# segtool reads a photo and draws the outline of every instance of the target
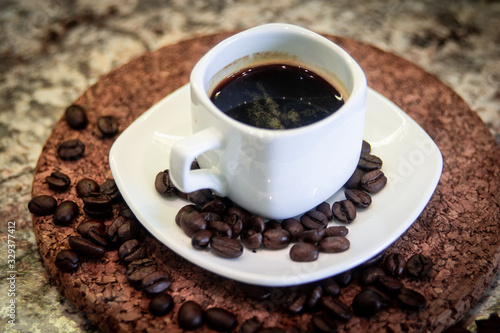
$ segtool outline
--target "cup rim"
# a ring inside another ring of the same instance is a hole
[[[354,58],[338,45],[325,37],[317,33],[297,25],[285,23],[268,23],[244,30],[229,37],[220,42],[207,52],[194,66],[190,76],[190,84],[192,93],[197,94],[200,103],[204,104],[209,110],[214,115],[219,119],[229,123],[240,131],[247,132],[257,133],[262,137],[267,137],[277,135],[294,135],[299,132],[310,131],[323,126],[327,123],[334,121],[345,113],[351,108],[350,105],[357,103],[356,98],[352,96],[366,95],[367,87],[367,80],[364,72]],[[204,88],[204,73],[205,69],[216,56],[220,52],[225,48],[240,39],[245,38],[249,35],[256,35],[271,32],[277,32],[301,35],[306,35],[311,38],[336,52],[348,65],[354,79],[352,89],[346,102],[334,113],[320,120],[313,123],[295,128],[285,129],[270,129],[257,127],[243,123],[232,118],[217,108],[208,95]]]

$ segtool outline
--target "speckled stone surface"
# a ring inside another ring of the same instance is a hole
[[[0,179],[1,252],[7,253],[6,221],[16,221],[16,325],[8,328],[14,331],[67,332],[93,331],[97,328],[91,323],[60,294],[41,263],[29,215],[26,208],[30,195],[34,167],[46,139],[66,107],[104,74],[147,51],[191,37],[226,30],[241,29],[268,22],[285,22],[294,23],[324,33],[348,37],[372,44],[416,63],[454,89],[481,118],[499,142],[500,61],[498,21],[499,3],[487,1],[461,1],[446,5],[428,1],[372,1],[367,3],[312,1],[215,1],[208,3],[201,1],[171,1],[166,4],[154,1],[0,1],[1,12],[0,57]],[[495,280],[483,299],[464,319],[463,325],[473,328],[472,321],[498,309],[498,280]],[[0,328],[6,327],[9,312],[6,306],[11,299],[7,293],[7,254],[1,263]]]

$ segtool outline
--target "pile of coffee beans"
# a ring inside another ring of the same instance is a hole
[[[241,256],[245,248],[255,251],[261,248],[273,250],[286,248],[292,244],[289,255],[292,261],[301,262],[316,261],[321,253],[339,253],[350,249],[350,243],[347,237],[348,229],[344,226],[329,226],[330,221],[336,221],[347,225],[353,222],[357,215],[357,210],[368,208],[372,203],[372,195],[383,189],[387,183],[387,178],[381,170],[383,162],[378,156],[371,154],[371,145],[363,140],[361,153],[357,168],[345,185],[345,199],[334,202],[332,206],[327,202],[323,202],[314,209],[304,213],[300,218],[289,218],[282,221],[271,220],[266,222],[263,217],[251,213],[235,205],[227,198],[217,197],[208,189],[187,193],[183,193],[175,188],[170,178],[168,169],[157,173],[155,180],[155,187],[158,193],[168,197],[176,195],[191,202],[179,210],[175,218],[177,224],[191,240],[192,246],[199,250],[209,249],[216,256],[233,259]],[[195,160],[191,169],[200,168]]]

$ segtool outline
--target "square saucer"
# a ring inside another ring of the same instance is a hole
[[[220,258],[208,251],[195,250],[191,245],[191,240],[173,220],[179,209],[190,203],[180,198],[165,198],[155,191],[154,181],[157,173],[169,168],[170,151],[173,144],[192,133],[189,85],[185,85],[160,101],[133,122],[114,142],[109,155],[111,172],[124,199],[139,220],[150,233],[170,249],[194,264],[219,275],[245,283],[267,286],[285,286],[307,283],[341,273],[357,266],[385,249],[406,231],[418,217],[430,199],[439,181],[443,163],[441,154],[435,143],[419,125],[393,103],[372,89],[368,88],[364,139],[372,145],[372,153],[384,160],[382,170],[388,179],[387,187],[372,196],[373,202],[369,209],[359,210],[355,221],[348,225],[350,249],[342,253],[333,254],[321,253],[316,261],[307,263],[294,262],[289,257],[290,247],[280,250],[259,249],[255,252],[245,249],[243,255],[235,259]],[[329,203],[344,199],[343,189],[329,197]],[[343,225],[332,220],[329,225]]]

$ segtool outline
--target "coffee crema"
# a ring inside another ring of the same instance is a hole
[[[323,119],[337,111],[345,103],[345,98],[339,90],[319,75],[303,67],[285,64],[267,64],[247,68],[231,75],[217,85],[210,97],[211,101],[223,112],[234,119],[251,126],[268,129],[290,129],[309,125]]]

